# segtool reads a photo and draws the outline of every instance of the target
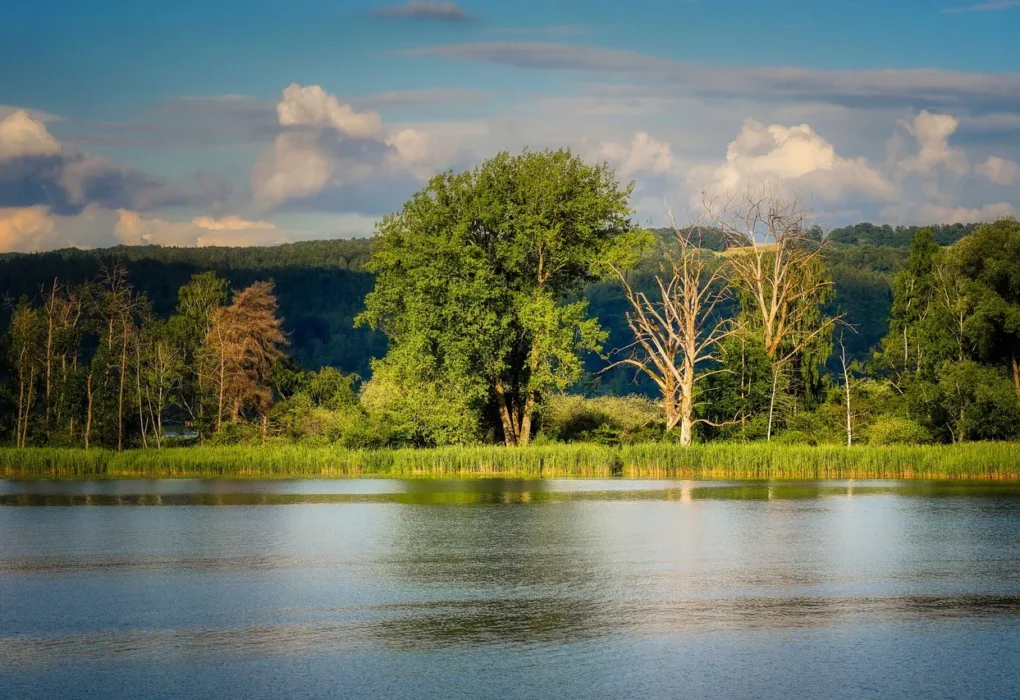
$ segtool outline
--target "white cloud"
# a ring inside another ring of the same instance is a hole
[[[977,208],[971,208],[963,206],[956,207],[933,203],[924,203],[909,212],[909,220],[940,224],[990,222],[1005,217],[1014,216],[1015,208],[1009,203],[1001,202]],[[886,213],[896,216],[898,210],[893,210]]]
[[[232,231],[262,229],[275,229],[276,225],[270,222],[255,220],[247,220],[237,216],[232,215],[218,218],[214,217],[204,216],[195,217],[192,221],[194,225],[206,230],[213,231]]]
[[[382,134],[382,121],[378,114],[371,112],[358,113],[349,105],[340,103],[337,97],[326,92],[319,85],[301,86],[294,82],[283,91],[283,99],[277,105],[279,123],[284,126],[306,126],[329,127],[348,137],[360,139],[379,139]]]
[[[264,208],[275,208],[289,201],[315,196],[327,189],[365,183],[387,177],[424,179],[434,173],[441,156],[429,133],[421,129],[409,127],[386,129],[377,113],[356,111],[316,85],[303,87],[293,84],[284,90],[283,97],[277,107],[280,126],[304,128],[278,134],[271,149],[254,166],[250,178],[250,186],[256,202]]]
[[[36,206],[32,207],[0,209],[0,252],[30,252],[48,249],[55,233],[55,222],[45,207]]]
[[[995,156],[990,156],[983,164],[976,166],[975,171],[980,175],[986,178],[993,183],[1004,185],[1009,185],[1014,182],[1020,169],[1017,163],[1013,161]]]
[[[399,158],[409,165],[416,165],[428,163],[433,158],[434,146],[428,133],[412,128],[406,128],[398,131],[387,138],[384,143],[395,148]]]
[[[288,241],[290,237],[270,222],[246,220],[236,216],[218,218],[202,216],[188,221],[170,221],[155,217],[145,217],[136,212],[119,209],[114,233],[118,240],[127,245],[155,244],[167,246],[237,246],[270,245]]]
[[[272,208],[292,199],[297,199],[318,193],[327,185],[333,173],[332,162],[319,150],[314,134],[286,133],[277,135],[274,145],[253,168],[250,180],[251,189],[256,200],[265,207]]]
[[[688,176],[688,183],[697,191],[732,192],[768,181],[793,188],[803,193],[817,195],[830,202],[836,202],[851,196],[864,196],[883,200],[895,196],[895,187],[863,158],[846,158],[839,155],[833,145],[806,124],[797,126],[765,125],[749,118],[744,124],[738,136],[729,144],[725,162],[720,165],[703,165],[692,168]]]
[[[902,160],[899,164],[899,169],[906,174],[932,174],[941,166],[952,174],[963,175],[970,169],[964,152],[949,145],[949,139],[957,130],[960,121],[948,114],[936,114],[923,110],[910,122],[901,122],[902,126],[915,137],[919,149],[917,153]]]
[[[617,165],[621,177],[629,177],[637,173],[664,175],[670,172],[675,166],[671,146],[650,136],[647,132],[638,132],[628,146],[613,142],[602,142],[598,151],[600,156]]]
[[[41,121],[35,119],[25,110],[15,110],[0,120],[0,159],[28,156],[39,156],[60,154],[61,150],[60,144],[49,132]]]

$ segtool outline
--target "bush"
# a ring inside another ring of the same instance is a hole
[[[893,416],[881,416],[864,432],[869,444],[874,445],[917,444],[923,444],[932,442],[932,437],[926,429],[918,423],[909,419]]]
[[[783,431],[774,437],[773,441],[780,444],[817,445],[817,440],[813,436],[800,430],[788,429]]]
[[[661,407],[655,402],[643,397],[636,396],[620,397],[606,396],[594,398],[565,394],[554,394],[547,398],[541,409],[539,439],[545,442],[592,442],[611,445],[635,443],[661,439],[664,431],[665,425]]]
[[[237,445],[249,443],[253,444],[261,441],[261,433],[259,429],[252,425],[240,423],[224,423],[221,430],[209,436],[208,443],[213,446],[218,446]]]
[[[396,444],[427,447],[471,444],[479,441],[480,416],[477,407],[477,398],[469,388],[422,379],[399,363],[380,360],[373,362],[373,377],[361,389],[361,403],[372,417],[392,427],[390,440]]]

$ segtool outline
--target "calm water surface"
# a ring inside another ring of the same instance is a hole
[[[616,698],[857,698],[1006,698],[1020,695],[1020,485],[876,482],[758,483],[618,481],[176,481],[0,482],[0,698],[66,697]]]

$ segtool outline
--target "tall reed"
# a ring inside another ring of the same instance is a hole
[[[1020,480],[1020,444],[980,443],[949,446],[886,446],[866,447],[769,445],[760,443],[714,443],[686,448],[662,443],[648,443],[617,448],[592,444],[562,444],[512,448],[485,446],[365,451],[330,447],[314,448],[295,445],[166,448],[162,450],[130,450],[120,453],[102,450],[39,448],[22,449],[0,448],[0,476],[11,478],[81,478],[85,477],[130,478],[324,478],[365,475],[423,477],[502,476],[520,478],[562,477],[599,478],[618,476],[633,478],[792,479],[985,479]]]

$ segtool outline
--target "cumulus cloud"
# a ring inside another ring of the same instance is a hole
[[[255,198],[265,207],[272,208],[288,200],[301,198],[320,192],[329,181],[333,171],[332,162],[317,148],[317,141],[314,135],[298,133],[278,135],[273,146],[254,167],[251,177],[251,187]]]
[[[318,86],[292,85],[285,89],[277,110],[280,125],[284,130],[276,136],[273,147],[269,149],[253,168],[250,179],[251,189],[257,204],[269,210],[294,200],[307,200],[328,190],[334,190],[386,178],[397,180],[408,174],[421,180],[431,174],[436,150],[428,134],[415,128],[387,129],[375,112],[358,112]]]
[[[599,155],[617,166],[619,174],[624,178],[639,173],[662,175],[669,173],[674,168],[674,160],[671,146],[650,136],[647,132],[638,132],[629,145],[612,142],[603,142],[598,151]]]
[[[303,86],[293,83],[283,91],[283,99],[276,105],[280,126],[306,126],[329,127],[350,138],[378,139],[382,132],[382,122],[378,114],[371,112],[359,113],[347,104],[341,104],[337,97],[326,92],[319,85]]]
[[[960,121],[948,114],[935,114],[925,110],[917,114],[912,121],[901,123],[904,128],[915,137],[919,149],[916,154],[906,158],[899,163],[900,170],[904,173],[929,174],[933,173],[939,168],[944,168],[951,173],[962,176],[970,168],[963,150],[949,146],[949,139],[957,130]]]
[[[33,118],[27,110],[16,110],[0,120],[0,160],[17,157],[55,155],[60,153],[61,149],[59,142],[52,136],[42,122]]]
[[[816,195],[829,202],[838,202],[858,195],[882,200],[896,196],[895,187],[863,158],[847,158],[839,155],[832,144],[806,124],[796,126],[766,125],[751,119],[745,121],[740,133],[728,146],[725,160],[722,164],[697,166],[690,171],[687,182],[698,191],[732,192],[767,181],[790,187],[800,192]]]
[[[60,142],[50,134],[44,123],[25,110],[18,110],[7,115],[0,123],[0,207],[15,208],[45,206],[58,215],[77,214],[90,204],[113,208],[147,209],[162,205],[208,204],[224,194],[223,181],[209,173],[199,174],[195,183],[178,185],[107,159],[81,152]]]
[[[411,128],[406,128],[398,131],[387,138],[384,142],[394,148],[399,159],[410,165],[426,164],[432,159],[434,148],[431,138],[427,133]]]
[[[1014,161],[995,156],[989,156],[987,160],[975,168],[976,172],[990,181],[997,184],[1006,185],[1012,184],[1020,171],[1020,166]]]
[[[439,20],[453,22],[459,22],[469,19],[468,15],[456,4],[448,0],[409,0],[403,4],[383,7],[376,10],[372,13],[378,17],[401,18],[433,20]]]
[[[56,227],[53,219],[45,207],[37,206],[33,207],[0,209],[0,252],[30,252],[48,249],[53,239]]]

